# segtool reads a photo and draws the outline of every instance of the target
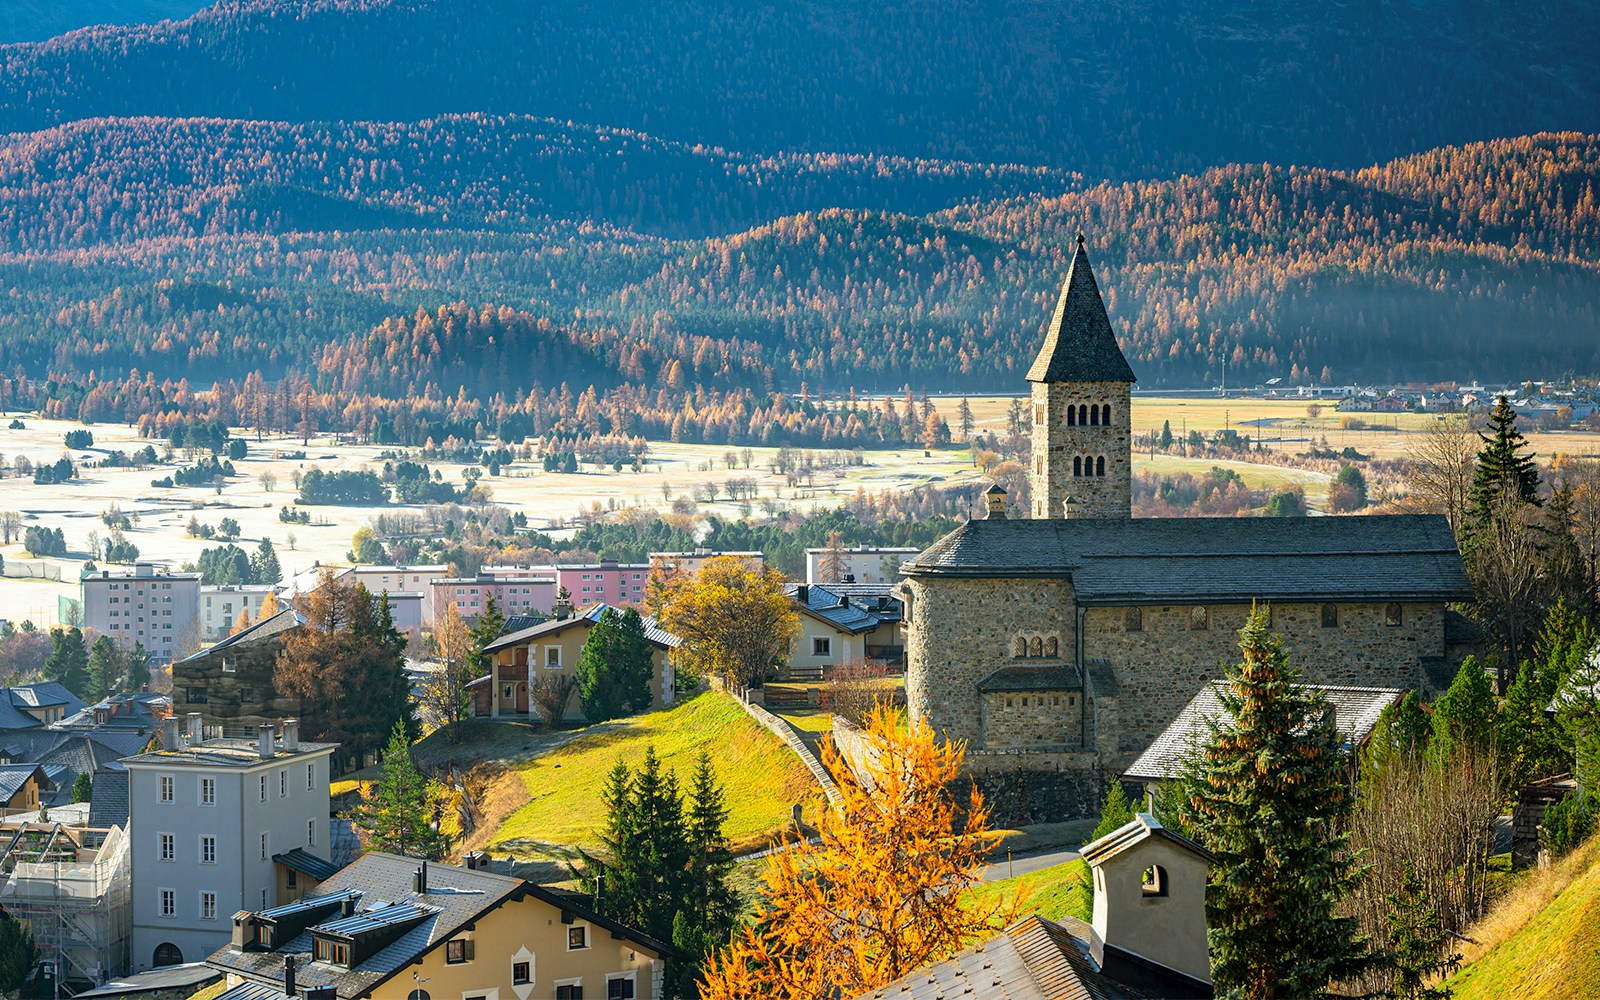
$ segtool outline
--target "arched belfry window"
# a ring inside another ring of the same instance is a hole
[[[1075,456],[1073,460],[1073,474],[1075,477],[1079,477],[1083,475],[1082,464],[1082,458]]]
[[[1020,637],[1016,639],[1014,656],[1021,659],[1027,656],[1027,639]]]
[[[1103,456],[1096,458],[1096,476],[1105,476],[1105,460]]]
[[[1057,637],[1050,637],[1047,641],[1045,655],[1049,657],[1057,657],[1059,646]]]
[[[1087,425],[1088,421],[1087,406],[1081,404],[1078,408],[1078,419],[1080,425]]]
[[[1043,657],[1043,643],[1041,637],[1033,637],[1031,644],[1031,653],[1033,657]]]
[[[1144,897],[1164,897],[1168,895],[1168,881],[1167,874],[1162,866],[1153,865],[1143,870],[1141,887]]]
[[[1068,405],[1067,410],[1067,422],[1068,426],[1075,426],[1077,422],[1076,417],[1076,408]]]
[[[1098,405],[1090,405],[1090,424],[1096,426],[1100,425],[1100,411]]]
[[[1104,404],[1102,408],[1102,415],[1101,424],[1109,426],[1111,423],[1111,408],[1110,404]]]

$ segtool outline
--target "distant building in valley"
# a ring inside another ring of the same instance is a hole
[[[126,570],[105,569],[82,578],[83,624],[111,637],[126,649],[140,642],[154,663],[165,664],[192,652],[200,643],[199,603],[201,574],[197,573],[174,573],[152,563],[141,562]]]
[[[272,585],[230,585],[201,586],[199,593],[199,605],[202,641],[213,642],[230,633],[242,610],[252,622],[259,617],[263,601],[277,589]]]
[[[832,549],[823,547],[806,549],[806,583],[826,585],[840,583],[874,584],[893,583],[898,581],[900,565],[912,558],[920,551],[912,547],[860,547]]]
[[[443,577],[433,581],[432,605],[441,612],[453,602],[462,618],[474,619],[485,610],[490,599],[494,600],[499,611],[507,616],[549,612],[554,605],[557,586],[553,567],[543,567],[541,575],[524,574],[520,568],[497,568],[493,573],[488,568],[474,577],[461,578]]]

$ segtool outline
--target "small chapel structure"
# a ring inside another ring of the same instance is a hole
[[[1471,647],[1472,629],[1448,604],[1474,598],[1447,520],[1435,515],[1151,519],[1131,517],[1131,390],[1136,378],[1117,341],[1080,235],[1062,292],[1031,370],[1030,518],[1009,517],[1004,489],[989,488],[986,517],[971,519],[901,566],[907,665],[907,702],[914,724],[932,726],[942,738],[966,740],[968,765],[1002,816],[1014,821],[1091,813],[1108,773],[1120,773],[1237,654],[1237,634],[1255,602],[1266,603],[1292,663],[1309,683],[1438,691],[1446,687]]]

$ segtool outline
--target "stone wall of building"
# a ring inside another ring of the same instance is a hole
[[[1076,502],[1077,516],[1095,518],[1128,518],[1131,511],[1131,439],[1130,384],[1121,382],[1079,382],[1071,383],[1031,383],[1033,518],[1063,518],[1063,504],[1069,494]],[[1098,418],[1085,425],[1076,418],[1092,406],[1100,417],[1109,404],[1110,424]],[[1089,474],[1074,475],[1074,458],[1096,462]],[[1098,474],[1102,458],[1105,473]]]
[[[1238,634],[1252,609],[1248,603],[1203,606],[1149,606],[1138,609],[1137,628],[1130,628],[1129,608],[1090,608],[1084,613],[1085,656],[1108,660],[1119,687],[1117,766],[1124,766],[1170,723],[1203,685],[1223,676],[1223,664],[1238,661]],[[1423,683],[1422,658],[1443,656],[1443,609],[1441,605],[1411,604],[1400,606],[1398,624],[1390,624],[1388,604],[1337,604],[1333,624],[1324,627],[1322,604],[1289,604],[1272,606],[1273,630],[1282,636],[1290,661],[1310,681],[1335,685],[1416,688]]]
[[[275,636],[254,642],[244,643],[198,654],[173,665],[173,698],[175,715],[181,719],[191,712],[200,712],[206,725],[222,727],[227,730],[248,729],[253,733],[263,723],[275,724],[284,718],[302,718],[305,732],[315,732],[314,720],[304,720],[299,699],[280,695],[274,685],[275,666],[283,643]]]
[[[1077,749],[1082,748],[1082,692],[1075,690],[1060,691],[1010,692],[987,692],[982,695],[984,744],[988,748],[1016,748],[1053,747]]]
[[[1092,752],[1061,752],[968,750],[966,764],[971,780],[983,794],[991,813],[991,825],[1002,828],[1038,823],[1060,822],[1097,815],[1109,776],[1100,766],[1099,756]]]
[[[1075,600],[1070,582],[1063,579],[937,579],[910,577],[902,585],[910,600],[907,612],[918,624],[907,629],[907,702],[911,719],[932,724],[943,738],[965,740],[974,748],[984,747],[982,695],[976,684],[995,670],[1006,666],[1072,663],[1075,653]],[[1056,638],[1057,658],[1014,659],[1018,638]]]

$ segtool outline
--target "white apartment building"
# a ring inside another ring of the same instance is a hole
[[[837,549],[838,574],[827,572],[830,552],[829,548],[811,548],[806,550],[806,583],[811,585],[846,584],[891,584],[899,581],[899,566],[922,551],[914,547],[856,547]],[[824,579],[825,575],[836,578]]]
[[[253,622],[259,618],[262,602],[277,589],[272,585],[231,585],[209,586],[202,585],[199,591],[199,610],[202,640],[213,643],[229,635],[240,611],[245,611]]]
[[[195,651],[201,638],[199,617],[200,573],[173,573],[163,566],[140,561],[130,569],[106,569],[81,579],[84,624],[110,637],[129,649],[136,642],[142,643],[154,663],[167,663]]]
[[[330,761],[337,744],[300,742],[297,721],[285,720],[280,739],[269,725],[260,726],[257,739],[203,739],[200,714],[190,713],[187,732],[180,735],[176,718],[167,720],[162,749],[123,760],[128,772],[132,871],[132,971],[201,960],[230,941],[233,914],[277,905],[278,865],[273,858],[298,849],[325,861],[330,858]]]
[[[314,566],[295,575],[280,588],[280,596],[290,600],[298,594],[307,593],[316,587],[325,571],[331,571],[336,580],[352,575],[374,595],[389,592],[395,613],[396,625],[403,631],[413,627],[430,627],[434,618],[434,581],[450,574],[447,565],[364,566]]]

